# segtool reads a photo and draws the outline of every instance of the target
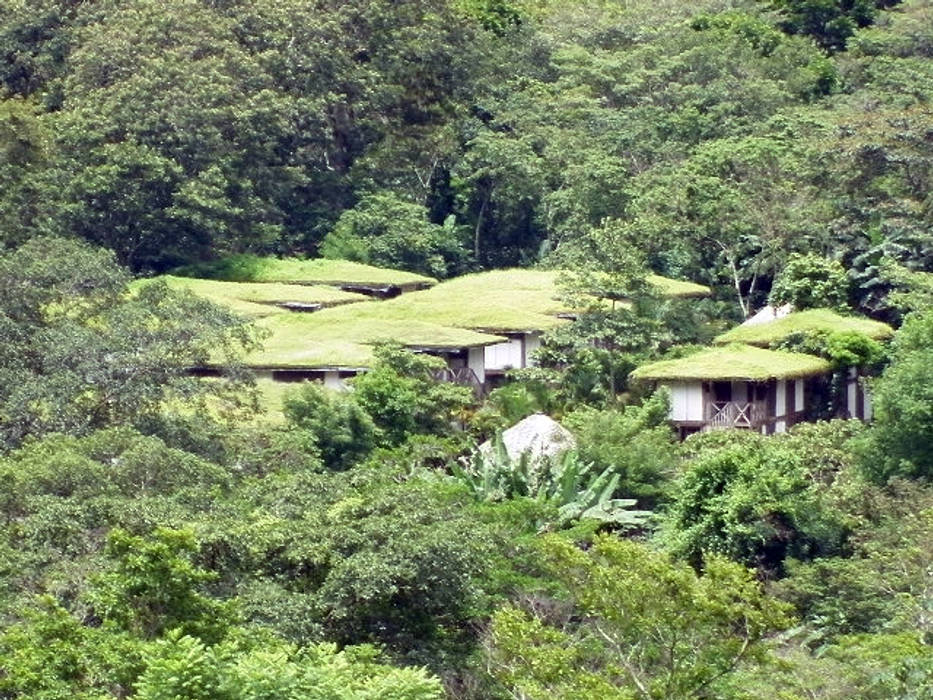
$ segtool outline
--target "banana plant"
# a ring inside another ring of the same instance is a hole
[[[452,474],[465,484],[478,500],[493,502],[520,497],[526,497],[555,507],[558,514],[557,526],[563,527],[584,518],[622,527],[636,527],[644,524],[652,512],[629,509],[636,504],[636,500],[613,498],[620,478],[610,467],[598,472],[592,462],[582,462],[574,450],[565,452],[555,458],[541,457],[533,460],[527,452],[517,459],[510,457],[500,436],[496,436],[486,453],[476,452],[467,463],[452,465]]]

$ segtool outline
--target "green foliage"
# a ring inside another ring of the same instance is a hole
[[[605,220],[567,246],[556,258],[567,270],[559,279],[562,290],[575,314],[573,325],[552,330],[545,338],[545,349],[539,352],[539,363],[545,367],[555,367],[564,370],[575,399],[586,401],[607,400],[610,404],[626,386],[627,376],[636,367],[640,357],[655,353],[674,342],[675,324],[666,324],[671,317],[671,305],[650,282],[645,253],[639,247],[631,225],[616,220]]]
[[[773,5],[783,12],[784,19],[781,24],[782,28],[789,33],[810,35],[820,46],[829,51],[839,51],[845,49],[847,39],[859,28],[866,27],[874,21],[877,9],[899,4],[902,0],[773,0]]]
[[[215,553],[238,592],[245,618],[272,628],[290,640],[302,643],[327,639],[343,644],[371,642],[384,645],[395,655],[436,664],[447,655],[457,655],[469,634],[468,622],[484,607],[484,585],[499,538],[494,529],[475,518],[467,506],[473,501],[463,490],[422,475],[405,479],[363,469],[344,474],[284,475],[244,489],[228,519],[214,521],[202,547]]]
[[[677,460],[674,436],[668,424],[668,397],[661,391],[650,397],[642,406],[631,405],[621,409],[607,409],[579,408],[565,417],[565,424],[577,437],[579,458],[585,462],[592,462],[596,469],[609,471],[619,477],[617,492],[623,496],[636,499],[642,507],[651,507],[665,499]]]
[[[777,306],[789,304],[797,311],[814,308],[827,308],[843,311],[847,309],[849,281],[845,270],[839,261],[826,259],[811,253],[803,255],[792,255],[774,282],[769,299],[770,304]]]
[[[765,597],[750,571],[716,556],[710,559],[702,576],[643,545],[600,535],[586,553],[558,536],[548,536],[541,545],[550,572],[569,589],[571,609],[548,612],[543,606],[530,613],[509,607],[495,614],[490,634],[493,674],[513,693],[531,696],[548,695],[558,698],[688,698],[715,690],[743,661],[762,658],[766,650],[763,641],[772,631],[786,627],[790,621],[783,605]]]
[[[6,698],[48,700],[75,698],[133,697],[157,700],[184,698],[188,700],[305,700],[310,697],[325,700],[440,700],[442,695],[440,680],[419,667],[398,668],[384,663],[375,647],[347,647],[338,652],[334,644],[315,644],[299,648],[261,630],[231,629],[231,637],[221,644],[209,645],[200,639],[174,632],[148,643],[118,635],[111,630],[87,626],[48,599],[42,599],[34,609],[27,612],[26,620],[0,632],[0,690]]]
[[[409,352],[388,343],[375,349],[376,360],[373,369],[352,379],[353,398],[371,417],[379,431],[379,443],[386,445],[398,445],[413,435],[421,433],[445,434],[450,431],[450,422],[457,418],[459,413],[474,401],[470,387],[435,381],[433,374],[447,365],[441,359]]]
[[[805,353],[825,358],[830,362],[833,369],[837,371],[852,368],[877,369],[886,358],[885,349],[880,343],[864,334],[854,331],[825,332],[821,330],[790,334],[780,342],[774,345],[774,349]]]
[[[825,700],[843,700],[854,697],[870,700],[913,700],[927,696],[933,664],[929,646],[920,643],[913,634],[875,634],[871,635],[855,635],[840,640],[839,644],[825,646],[816,653],[810,653],[804,648],[790,646],[781,650],[779,662],[759,668],[750,668],[734,677],[728,692],[738,696],[759,699],[774,698],[775,688],[780,688],[779,697],[788,700],[804,700],[810,698]]]
[[[115,264],[112,254],[73,240],[36,238],[0,258],[0,274],[5,284],[0,296],[0,322],[5,340],[0,355],[0,439],[4,448],[15,447],[27,436],[37,437],[50,432],[86,433],[110,425],[133,422],[162,411],[167,402],[192,406],[211,393],[230,409],[243,405],[242,382],[201,382],[188,375],[189,367],[205,365],[212,359],[229,365],[243,347],[252,347],[252,335],[239,318],[191,295],[172,292],[164,285],[148,285],[135,296],[126,296],[127,273]]]
[[[22,607],[19,621],[0,630],[0,695],[11,700],[63,700],[70,697],[83,700],[124,695],[129,692],[132,682],[142,665],[140,644],[126,635],[83,624],[49,596],[43,596]]]
[[[789,434],[767,437],[754,433],[736,431],[720,436],[700,437],[677,485],[677,491],[664,523],[666,544],[675,554],[686,558],[698,568],[709,555],[721,555],[771,574],[781,571],[785,558],[789,556],[802,559],[839,553],[851,526],[846,515],[833,507],[833,485],[837,472],[851,468],[854,458],[847,445],[857,430],[857,421],[800,425]]]
[[[452,463],[453,475],[463,483],[477,499],[493,502],[506,499],[529,498],[555,512],[554,526],[565,527],[581,519],[589,519],[623,528],[643,526],[650,511],[628,510],[638,502],[634,499],[613,498],[619,490],[620,475],[611,467],[598,471],[592,462],[585,462],[573,451],[567,451],[555,457],[533,457],[526,453],[517,460],[510,458],[500,435],[496,435],[489,453],[477,452],[469,466],[465,467]]]
[[[872,386],[875,415],[875,421],[863,457],[863,468],[872,480],[882,483],[894,476],[929,480],[933,475],[933,350],[933,313],[924,311],[911,314],[896,335],[892,345],[892,362]]]
[[[657,173],[646,179],[632,208],[644,218],[642,228],[650,233],[654,247],[667,246],[671,234],[698,253],[700,245],[714,254],[706,258],[716,266],[715,273],[732,284],[742,314],[747,317],[758,303],[761,283],[781,268],[788,254],[815,238],[819,230],[817,223],[826,214],[813,208],[800,192],[807,186],[799,181],[802,155],[785,136],[753,136],[705,141],[671,171]]]
[[[112,562],[110,570],[93,579],[87,598],[94,615],[136,636],[147,639],[159,636],[169,630],[177,630],[203,639],[209,643],[219,641],[234,620],[234,612],[230,605],[205,596],[197,590],[216,577],[213,573],[199,568],[191,560],[198,545],[192,532],[158,528],[147,538],[134,536],[117,528],[110,532],[104,552]]]
[[[372,450],[375,444],[375,426],[372,420],[351,395],[334,392],[314,383],[306,383],[298,389],[286,395],[283,404],[283,411],[289,424],[310,431],[325,465],[332,469],[345,469],[362,459]]]
[[[349,647],[338,652],[335,644],[312,645],[301,650],[279,643],[270,648],[238,649],[233,645],[209,648],[195,638],[174,635],[151,646],[146,657],[146,669],[138,681],[136,697],[142,700],[171,700],[182,697],[188,700],[301,700],[309,698],[324,700],[438,700],[443,696],[440,681],[420,668],[395,668],[379,663],[377,650],[369,647]]]
[[[447,277],[464,270],[465,256],[461,243],[463,236],[451,217],[442,225],[429,222],[426,209],[422,206],[405,201],[390,193],[379,193],[365,196],[353,209],[346,210],[337,221],[333,230],[322,241],[320,252],[326,258],[342,259],[422,273],[441,278]]]
[[[887,492],[857,481],[853,485],[858,496],[846,508],[854,511],[859,523],[850,537],[851,556],[821,559],[806,563],[792,562],[788,577],[777,585],[775,592],[778,596],[793,603],[807,626],[808,641],[811,646],[835,642],[839,636],[874,634],[910,634],[929,646],[933,641],[933,627],[928,618],[929,595],[927,587],[932,554],[927,544],[933,532],[933,494],[929,489],[904,482]]]

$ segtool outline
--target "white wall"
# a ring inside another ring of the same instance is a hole
[[[468,348],[468,365],[476,375],[480,383],[485,382],[485,348],[480,347]]]
[[[536,362],[532,355],[541,347],[541,333],[529,333],[525,335],[525,349],[526,365],[530,367],[536,366]]]
[[[323,381],[325,387],[336,390],[345,390],[346,386],[344,382],[340,377],[338,371],[334,370],[329,370],[324,372]]]
[[[858,379],[856,371],[854,368],[850,368],[847,379],[847,406],[848,416],[854,419],[857,415],[857,401],[858,397],[857,390],[857,385]]]
[[[674,382],[668,385],[671,391],[671,406],[670,419],[676,421],[704,421],[702,384],[698,382]]]
[[[502,370],[523,367],[522,358],[522,339],[511,339],[505,342],[492,345],[486,346],[484,350],[485,370]]]
[[[776,385],[776,397],[775,416],[783,416],[786,412],[786,391],[787,389],[785,380],[777,380]],[[776,424],[776,432],[784,432],[784,428],[782,427],[778,430],[777,426],[783,426],[783,421]]]
[[[802,411],[805,409],[804,388],[805,381],[802,379],[798,379],[795,383],[795,411]]]

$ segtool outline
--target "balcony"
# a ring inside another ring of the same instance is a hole
[[[767,412],[764,402],[749,402],[713,401],[706,404],[706,413],[705,420],[708,430],[734,428],[757,429],[767,420]]]
[[[482,383],[472,369],[468,367],[452,368],[447,367],[436,371],[433,375],[435,381],[453,383],[465,386],[471,387],[476,395],[480,398],[483,394],[484,388]]]

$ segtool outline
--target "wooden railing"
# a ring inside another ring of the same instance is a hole
[[[766,419],[766,410],[763,402],[749,402],[715,401],[707,404],[706,422],[710,429],[723,428],[759,428]]]
[[[452,368],[447,367],[436,371],[433,376],[436,381],[454,383],[471,387],[477,394],[481,396],[484,388],[475,372],[470,367]]]

